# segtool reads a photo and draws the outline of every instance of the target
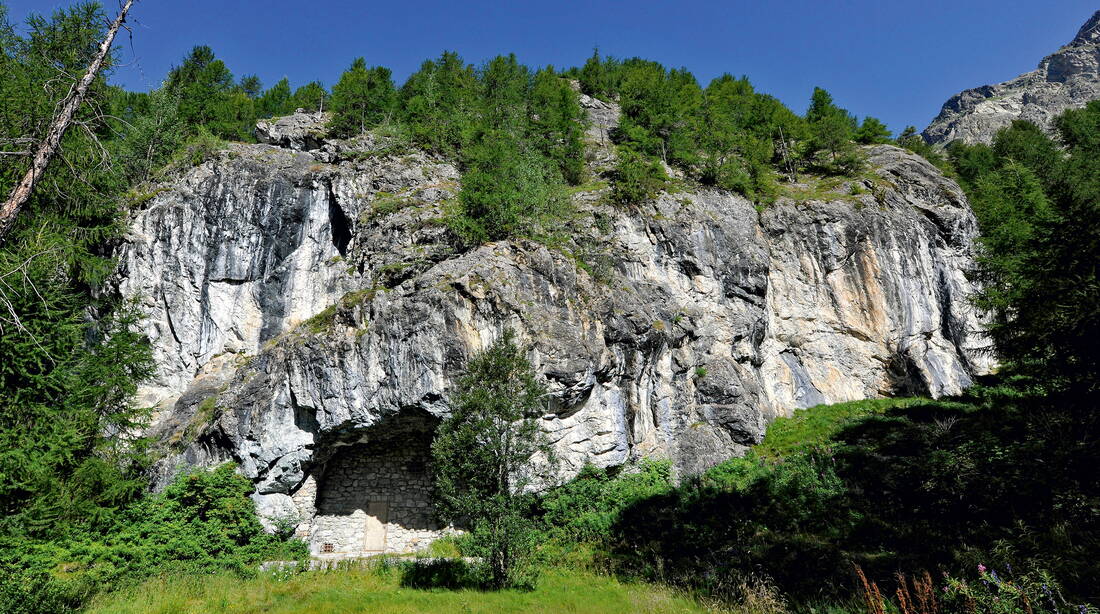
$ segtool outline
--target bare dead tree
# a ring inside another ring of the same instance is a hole
[[[88,89],[102,68],[115,38],[135,0],[127,0],[109,29],[96,54],[83,77],[70,92],[62,104],[44,139],[38,147],[31,165],[21,181],[16,185],[7,201],[0,208],[0,243],[10,230],[19,211],[29,198],[38,180],[42,175],[59,148],[61,140],[73,119],[75,113],[84,100]]]

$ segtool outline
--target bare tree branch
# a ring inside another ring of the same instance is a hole
[[[115,38],[135,0],[128,0],[108,30],[96,56],[75,88],[71,89],[60,109],[45,138],[39,147],[30,168],[20,182],[13,190],[9,198],[0,208],[0,243],[11,228],[20,209],[29,198],[38,179],[44,172],[57,151],[61,141],[76,111],[84,100],[88,89],[101,69]]]

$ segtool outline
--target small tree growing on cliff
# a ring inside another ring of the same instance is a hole
[[[540,453],[549,459],[549,446],[536,421],[545,390],[535,379],[531,366],[515,342],[512,331],[506,331],[502,337],[484,352],[471,359],[451,401],[453,414],[441,423],[432,446],[436,484],[437,511],[444,521],[467,526],[473,534],[474,542],[485,558],[489,587],[500,588],[530,585],[535,579],[531,559],[534,543],[534,531],[522,513],[523,491],[532,481],[532,458]]]

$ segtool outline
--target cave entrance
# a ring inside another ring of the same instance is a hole
[[[311,552],[316,555],[350,558],[381,553],[413,552],[424,548],[442,534],[432,507],[432,478],[430,470],[430,446],[436,420],[427,415],[408,414],[386,420],[365,431],[355,443],[340,445],[316,477],[315,515],[307,534]]]

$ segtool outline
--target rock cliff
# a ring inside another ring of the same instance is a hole
[[[256,499],[267,516],[294,516],[318,552],[329,552],[345,533],[346,501],[333,494],[383,474],[389,489],[375,504],[380,514],[403,518],[400,546],[408,549],[435,530],[419,502],[397,512],[406,483],[422,489],[429,431],[448,410],[447,397],[467,358],[492,342],[506,328],[514,328],[550,393],[541,423],[559,453],[561,478],[574,474],[585,464],[618,465],[643,456],[669,457],[680,474],[696,473],[760,441],[769,420],[805,406],[885,395],[957,393],[990,365],[968,297],[975,220],[959,187],[922,159],[890,145],[867,149],[872,171],[857,180],[792,185],[778,202],[764,208],[726,192],[692,188],[628,208],[608,205],[605,182],[575,191],[576,217],[566,223],[569,239],[559,248],[519,239],[462,249],[442,220],[458,189],[459,173],[447,162],[370,137],[329,142],[314,136],[319,120],[300,115],[259,126],[264,145],[237,144],[167,184],[136,212],[120,259],[119,290],[142,304],[159,367],[158,378],[142,390],[143,399],[159,408],[153,430],[173,451],[161,466],[165,476],[181,466],[233,459],[256,485]],[[618,116],[615,106],[588,99],[594,151]]]
[[[1006,82],[967,90],[955,95],[944,104],[939,114],[922,134],[932,144],[946,144],[958,139],[967,143],[990,143],[997,131],[1018,119],[1028,120],[1044,128],[1049,128],[1053,119],[1067,109],[1083,107],[1087,102],[1100,98],[1100,11],[1097,11],[1082,27],[1075,38],[1066,46],[1042,60],[1037,69]]]

